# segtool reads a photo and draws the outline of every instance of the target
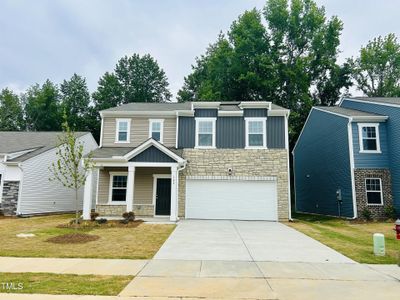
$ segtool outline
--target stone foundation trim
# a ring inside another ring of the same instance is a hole
[[[122,217],[122,213],[126,212],[126,205],[115,205],[100,204],[96,205],[96,210],[100,215],[100,217],[105,216],[111,216]],[[133,210],[136,216],[143,216],[150,217],[154,216],[154,205],[152,204],[134,204],[133,206]]]
[[[19,194],[19,190],[20,182],[18,181],[4,181],[3,184],[2,201],[0,205],[4,215],[9,216],[16,215],[17,211],[18,200]]]
[[[269,177],[263,177],[255,176],[257,177],[251,176],[187,176],[186,179],[201,180],[228,180],[247,181],[278,181],[276,177],[267,176]]]

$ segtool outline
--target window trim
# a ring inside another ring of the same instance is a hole
[[[215,149],[216,147],[216,124],[217,118],[213,118],[199,117],[200,118],[195,118],[195,148],[200,149]],[[210,122],[212,122],[212,145],[210,146],[200,146],[199,143],[199,139],[198,137],[199,133],[198,131],[199,127],[199,123],[203,121]]]
[[[116,121],[116,128],[115,143],[130,143],[130,135],[131,119],[123,118],[117,118]],[[119,135],[120,129],[119,131],[120,122],[127,122],[127,140],[125,141],[120,141],[119,139]]]
[[[383,179],[379,178],[368,177],[367,179],[366,177],[364,181],[365,185],[365,193],[367,206],[382,206],[384,205],[383,200],[383,191],[382,180]],[[367,188],[367,180],[379,180],[380,186],[380,192],[379,190],[381,202],[379,203],[368,203],[368,192],[379,192],[377,191],[369,191]]]
[[[128,178],[128,172],[109,172],[109,190],[108,205],[126,205],[127,202],[125,197],[125,201],[112,201],[113,181],[114,176],[127,176]],[[126,191],[128,188],[129,187],[126,187]],[[126,192],[126,196],[127,198],[127,194]],[[128,182],[127,183],[128,185]]]
[[[267,149],[267,138],[266,125],[267,117],[246,117],[245,120],[245,149]],[[263,122],[263,145],[261,146],[250,146],[249,143],[249,122],[251,122],[252,121]]]
[[[379,127],[379,123],[358,123],[359,143],[359,152],[362,153],[382,153],[381,151],[380,140]],[[365,128],[366,127],[374,127],[376,132],[376,137],[377,149],[375,150],[364,150],[363,138],[362,133],[363,128]]]
[[[157,142],[163,143],[164,131],[164,119],[149,119],[149,138],[152,138],[152,124],[155,123],[160,123],[160,141]]]

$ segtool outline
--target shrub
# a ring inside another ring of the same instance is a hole
[[[82,218],[78,218],[76,219],[70,220],[69,224],[71,225],[76,224],[81,224],[83,220]]]
[[[367,208],[366,207],[362,210],[361,214],[362,218],[366,220],[367,221],[371,221],[372,219],[372,215],[371,211]]]
[[[95,221],[96,219],[99,215],[99,213],[95,212],[91,212],[90,217],[91,221]]]
[[[103,218],[98,219],[96,220],[98,224],[103,224],[107,223],[107,219]]]
[[[122,215],[122,216],[125,220],[129,222],[133,222],[135,219],[135,215],[133,211],[129,211],[131,212],[124,212]]]
[[[389,219],[395,220],[397,217],[397,213],[395,207],[393,205],[389,205],[385,207],[384,212],[386,218]]]

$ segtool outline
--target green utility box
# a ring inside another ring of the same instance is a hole
[[[385,256],[385,239],[383,234],[379,233],[374,233],[373,236],[374,254],[377,256]]]

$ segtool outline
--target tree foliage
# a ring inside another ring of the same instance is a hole
[[[400,96],[400,46],[395,35],[394,34],[390,34],[385,37],[378,37],[369,42],[366,46],[361,48],[359,57],[350,59],[349,62],[352,67],[352,72],[357,88],[370,97],[391,97]]]
[[[107,72],[100,78],[98,88],[93,94],[93,98],[96,110],[100,110],[126,103],[135,102],[163,102],[170,101],[171,94],[168,88],[169,84],[165,72],[159,66],[156,60],[148,54],[141,57],[139,54],[134,54],[130,57],[124,55],[117,63],[113,73]]]
[[[342,89],[351,86],[348,65],[338,66],[337,61],[339,39],[343,23],[336,17],[326,19],[324,7],[318,7],[313,0],[268,0],[262,13],[255,9],[246,12],[233,22],[227,35],[220,34],[216,42],[209,46],[205,54],[197,58],[191,74],[185,78],[184,86],[178,93],[179,101],[194,101],[198,100],[219,101],[255,101],[259,100],[270,101],[292,110],[291,119],[292,139],[296,138],[312,104],[332,105],[337,101]]]
[[[78,131],[84,131],[88,129],[88,123],[90,117],[89,113],[90,107],[90,94],[86,83],[86,79],[76,74],[72,74],[74,75],[68,80],[64,80],[60,87],[61,110],[66,112],[67,116],[67,121],[69,125],[73,130]]]
[[[38,84],[31,86],[24,95],[27,129],[34,131],[56,131],[61,130],[61,120],[60,99],[60,95],[58,87],[48,79],[42,86]]]
[[[19,131],[24,129],[24,125],[23,110],[19,97],[9,89],[5,88],[0,93],[0,130],[5,131]]]
[[[93,163],[90,153],[86,158],[84,155],[84,143],[78,140],[74,131],[69,127],[67,114],[64,112],[63,118],[64,120],[62,124],[63,132],[58,138],[58,145],[56,151],[57,160],[51,164],[49,169],[52,175],[49,179],[51,181],[59,181],[64,187],[75,190],[75,200],[76,220],[75,219],[76,226],[79,222],[79,205],[78,192],[80,188],[84,186],[89,170],[93,167]]]

